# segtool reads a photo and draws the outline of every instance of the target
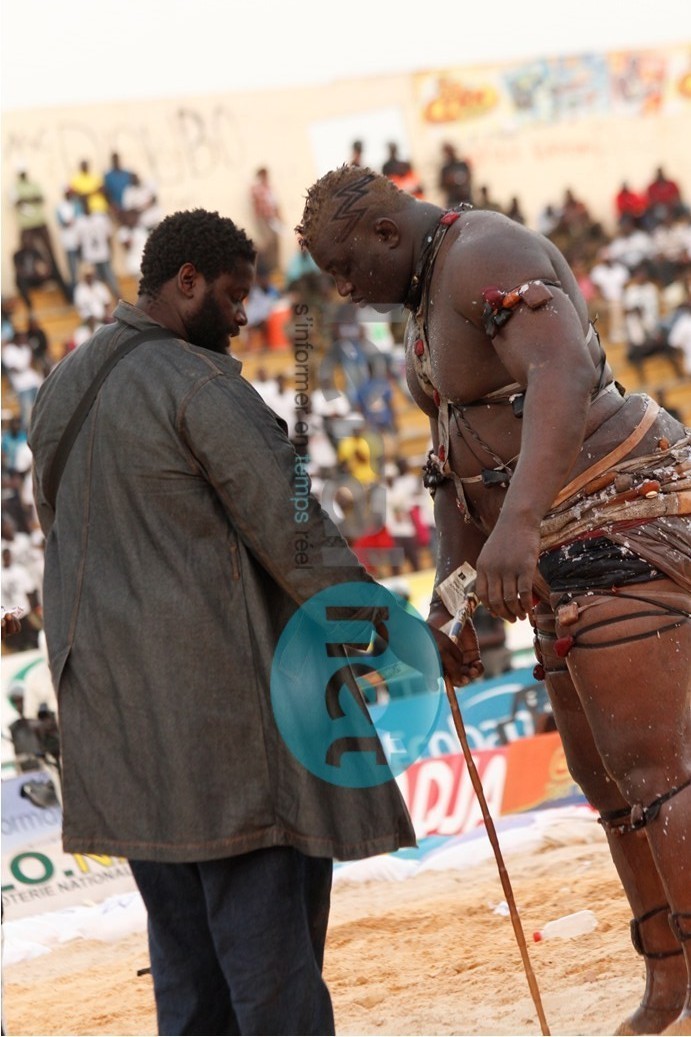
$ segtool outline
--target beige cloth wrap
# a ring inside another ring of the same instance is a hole
[[[556,499],[555,504],[542,521],[540,551],[544,552],[589,533],[598,532],[625,546],[691,593],[691,429],[685,437],[669,447],[656,450],[653,454],[625,459],[626,450],[618,449],[616,458],[607,456],[571,483]],[[631,448],[651,426],[660,409],[652,405],[633,434],[621,446]],[[618,524],[630,522],[641,524],[623,527]]]

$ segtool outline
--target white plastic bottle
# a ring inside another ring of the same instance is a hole
[[[591,932],[597,927],[597,918],[591,910],[585,909],[558,918],[548,922],[542,929],[534,932],[533,939],[537,942],[553,938],[571,938]]]

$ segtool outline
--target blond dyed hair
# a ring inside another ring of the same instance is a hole
[[[295,229],[301,249],[310,250],[317,238],[325,231],[327,224],[333,224],[332,233],[334,240],[341,242],[348,238],[363,215],[374,207],[381,216],[400,212],[410,201],[410,196],[398,188],[389,178],[368,168],[345,164],[321,177],[308,189],[301,222]]]

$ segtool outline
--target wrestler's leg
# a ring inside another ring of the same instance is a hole
[[[675,1032],[691,1032],[691,807],[691,623],[687,617],[691,609],[691,596],[667,578],[624,587],[617,594],[584,596],[579,601],[585,607],[576,620],[557,611],[557,636],[576,639],[565,658],[600,756],[626,802],[633,806],[631,822],[641,823],[670,906],[671,922],[685,955],[687,971],[687,994],[682,1016],[689,1025]]]
[[[686,970],[681,950],[670,929],[667,920],[667,898],[644,831],[632,830],[620,835],[613,825],[603,825],[614,862],[635,919],[656,912],[639,927],[640,942],[647,953],[666,955],[659,958],[645,957],[646,987],[640,1006],[618,1029],[618,1033],[658,1033],[675,1018],[683,1005],[686,986]],[[535,613],[540,649],[545,670],[545,680],[570,771],[591,804],[601,815],[626,811],[627,805],[616,784],[607,773],[593,739],[591,729],[564,659],[556,654],[554,617],[547,605],[539,605]]]

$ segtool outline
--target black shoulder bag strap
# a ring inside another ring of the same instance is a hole
[[[55,512],[58,488],[70,453],[79,432],[91,408],[106,377],[120,360],[144,341],[176,337],[173,332],[162,327],[157,327],[142,332],[122,342],[107,359],[98,371],[94,379],[77,406],[62,434],[45,478],[43,488],[44,496]]]

